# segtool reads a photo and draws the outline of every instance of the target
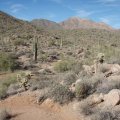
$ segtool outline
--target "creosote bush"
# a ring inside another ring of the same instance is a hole
[[[71,70],[75,64],[75,62],[71,60],[63,60],[58,62],[54,65],[54,69],[58,72],[63,72]]]

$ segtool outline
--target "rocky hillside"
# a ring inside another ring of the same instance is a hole
[[[40,27],[41,28],[37,29],[36,26],[32,25],[30,22],[18,19],[2,11],[0,11],[0,42],[1,40],[5,42],[4,38],[5,40],[6,38],[12,41],[13,43],[13,41],[21,44],[24,42],[30,43],[28,42],[33,42],[34,37],[37,36],[37,38],[38,38],[44,42],[45,42],[50,39],[51,39],[51,38],[53,35],[49,33],[49,32],[44,29]],[[8,43],[3,43],[6,44],[10,44]]]
[[[14,17],[10,15],[8,15],[8,14],[1,11],[0,12],[0,34],[5,35],[16,35],[25,34],[29,34],[33,33],[33,32],[35,29],[35,27],[34,27],[29,23],[26,21],[21,20]]]
[[[85,28],[89,29],[94,28],[99,29],[112,30],[113,28],[102,22],[99,22],[99,23],[86,19],[82,19],[78,17],[74,17],[70,18],[60,23],[60,25],[66,29],[78,29]]]
[[[32,20],[31,23],[38,28],[42,28],[50,30],[48,29],[57,30],[63,29],[62,28],[62,26],[55,22],[43,19],[34,19],[36,20]]]

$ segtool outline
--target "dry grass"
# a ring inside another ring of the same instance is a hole
[[[4,109],[0,109],[0,120],[8,120],[12,117],[10,113],[6,110]]]

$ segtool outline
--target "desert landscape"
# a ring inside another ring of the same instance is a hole
[[[98,22],[85,18],[75,17],[71,17],[66,19],[61,22],[55,22],[50,20],[37,18],[30,21],[23,20],[13,16],[3,11],[0,11],[0,120],[120,120],[120,29],[117,29],[103,22]]]

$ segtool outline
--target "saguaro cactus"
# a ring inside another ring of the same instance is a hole
[[[35,38],[34,47],[34,61],[37,62],[38,49],[38,38]]]

